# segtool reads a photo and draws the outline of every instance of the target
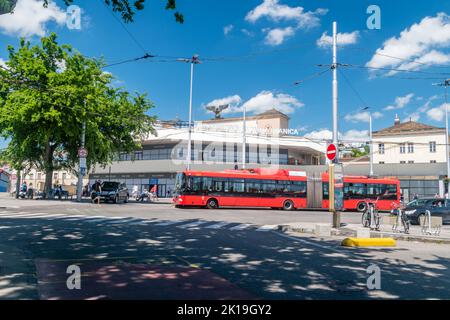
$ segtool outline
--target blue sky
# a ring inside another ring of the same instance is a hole
[[[189,57],[196,53],[206,60],[195,68],[194,87],[194,119],[207,119],[213,115],[205,113],[204,106],[211,102],[232,102],[228,116],[239,116],[244,103],[254,113],[275,107],[290,114],[290,127],[300,129],[303,134],[313,137],[328,137],[331,129],[331,72],[307,80],[299,86],[292,85],[297,80],[304,79],[324,69],[316,65],[331,63],[331,48],[316,43],[324,34],[331,35],[332,21],[338,21],[338,32],[343,33],[338,52],[338,62],[364,67],[345,67],[339,74],[339,130],[347,139],[356,139],[367,135],[367,115],[356,111],[367,104],[374,114],[374,130],[392,125],[396,112],[403,121],[408,118],[443,127],[443,89],[431,85],[449,76],[434,73],[450,73],[450,9],[450,3],[436,0],[424,1],[377,1],[381,11],[381,30],[368,30],[366,23],[368,16],[366,9],[373,2],[360,0],[356,1],[240,0],[215,1],[209,0],[177,0],[179,9],[185,16],[185,24],[175,23],[172,13],[164,10],[162,1],[146,1],[145,10],[136,14],[135,22],[126,26],[141,45],[136,44],[119,23],[103,5],[102,0],[78,1],[82,9],[81,30],[68,30],[64,21],[65,8],[61,0],[47,9],[40,9],[35,0],[19,0],[14,17],[0,16],[0,62],[7,60],[6,44],[17,45],[19,37],[24,34],[33,41],[38,41],[40,35],[56,31],[60,42],[70,44],[84,54],[95,57],[104,56],[108,63],[141,56],[144,52],[141,46],[151,54],[173,57]],[[187,118],[189,95],[189,65],[178,62],[160,62],[141,61],[108,68],[117,78],[116,83],[131,91],[146,92],[156,107],[150,111],[161,119]],[[419,71],[428,73],[369,70],[363,66]],[[154,58],[159,61],[167,58]]]

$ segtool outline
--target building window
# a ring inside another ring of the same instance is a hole
[[[406,153],[406,147],[404,143],[401,143],[400,146],[400,153],[402,154]]]
[[[40,173],[37,173],[37,180],[42,180],[42,173],[38,172]]]
[[[412,160],[408,161],[409,164],[413,164],[414,162],[415,161],[410,161]]]
[[[34,178],[34,174],[32,173],[29,174],[29,179],[33,180]]]
[[[62,180],[65,180],[67,178],[67,174],[65,173],[63,173],[62,176]]]
[[[384,143],[380,143],[379,145],[378,143],[379,154],[384,154],[385,150],[385,146]]]
[[[437,163],[436,160],[430,160],[430,163]]]
[[[436,151],[436,143],[435,141],[431,141],[430,143],[429,141],[429,147],[430,153],[435,153]]]
[[[414,144],[412,143],[408,143],[408,153],[414,153]]]
[[[134,160],[143,160],[143,151],[136,151],[134,154]]]
[[[58,173],[57,172],[53,174],[53,178],[54,180],[58,179]]]
[[[407,162],[405,161],[400,161],[400,164],[405,164]]]

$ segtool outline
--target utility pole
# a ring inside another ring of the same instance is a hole
[[[332,89],[332,104],[333,126],[333,143],[336,147],[336,156],[330,165],[329,175],[330,177],[329,181],[330,185],[330,193],[333,192],[330,198],[331,203],[330,208],[332,212],[332,228],[340,228],[340,214],[339,209],[341,208],[336,208],[335,195],[335,189],[337,181],[336,172],[336,166],[339,166],[339,154],[338,131],[338,93],[337,70],[338,65],[337,60],[337,23],[335,20],[333,23],[333,34],[332,63],[331,67],[333,72]],[[339,172],[339,175],[342,175],[342,172]],[[344,178],[341,176],[339,180]]]
[[[186,162],[186,166],[187,170],[190,170],[191,158],[192,151],[191,148],[192,126],[192,109],[193,87],[193,83],[194,65],[202,62],[199,59],[199,57],[196,53],[192,58],[188,59],[177,59],[177,61],[183,62],[190,63],[190,89],[189,108],[189,112],[188,133],[188,144]]]
[[[373,171],[373,148],[372,125],[372,116],[370,110],[369,113],[369,138],[370,142],[369,147],[369,161],[370,159],[369,166],[369,176],[373,176],[374,172]]]
[[[443,81],[445,82],[440,83],[432,84],[436,86],[441,86],[445,88],[445,112],[446,132],[445,137],[446,151],[446,155],[447,175],[447,179],[449,179],[450,177],[450,172],[449,151],[449,133],[448,112],[448,86],[450,86],[450,78]]]
[[[333,72],[332,91],[332,102],[333,124],[333,142],[338,150],[338,115],[337,117],[338,109],[338,94],[337,71],[337,66],[338,68],[337,59],[337,24],[335,20],[333,23],[333,61],[331,67]],[[339,163],[338,155],[337,151],[336,157],[333,163]]]
[[[243,125],[242,150],[242,169],[245,169],[246,163],[246,107],[244,103],[243,108]]]

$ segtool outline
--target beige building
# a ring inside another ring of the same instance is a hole
[[[379,131],[373,132],[373,160],[375,164],[385,164],[444,163],[447,161],[446,154],[445,139],[446,129],[432,126],[413,121],[409,121],[401,123],[397,115],[393,126],[383,129]]]

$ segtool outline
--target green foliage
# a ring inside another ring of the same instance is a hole
[[[110,7],[111,7],[114,12],[119,12],[121,15],[123,20],[128,23],[133,21],[134,16],[136,11],[139,11],[144,9],[145,0],[137,0],[133,3],[129,0],[102,0]],[[167,0],[165,10],[176,10],[176,0]],[[176,22],[180,23],[184,23],[184,17],[181,13],[177,11],[174,15]],[[72,4],[77,0],[64,0],[65,4],[70,5]],[[44,0],[44,6],[48,6],[48,0]]]
[[[17,0],[0,0],[0,14],[4,14],[12,12],[16,4]]]
[[[12,139],[3,156],[15,167],[34,166],[47,173],[62,168],[74,171],[78,165],[77,151],[81,144],[82,123],[86,121],[86,147],[89,152],[87,160],[88,169],[96,164],[106,165],[111,162],[116,154],[121,151],[130,152],[139,148],[141,139],[153,129],[152,125],[155,119],[145,114],[153,105],[144,95],[128,93],[122,89],[110,86],[114,77],[100,69],[105,65],[103,61],[85,57],[78,52],[74,52],[70,46],[58,44],[55,33],[43,38],[40,45],[31,46],[30,42],[21,39],[19,48],[8,47],[9,57],[7,63],[8,71],[0,68],[0,131],[0,135]]]
[[[365,156],[369,154],[370,150],[368,145],[365,145],[364,147],[364,151],[359,150],[361,149],[356,148],[352,148],[351,153],[351,155],[353,158],[357,158]]]

